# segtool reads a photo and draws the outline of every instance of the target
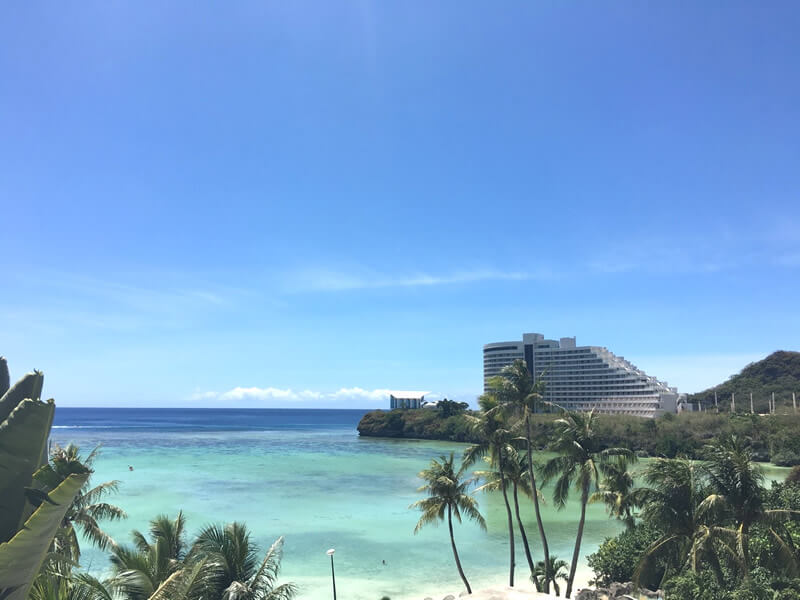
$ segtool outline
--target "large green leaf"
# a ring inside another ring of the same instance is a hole
[[[26,522],[24,526],[9,542],[0,544],[0,598],[7,600],[24,600],[32,583],[38,572],[56,532],[60,526],[66,512],[74,498],[89,477],[89,473],[80,475],[71,475],[60,485],[48,495],[51,502],[43,502]]]
[[[37,470],[46,454],[48,437],[50,432],[55,406],[52,401],[42,402],[38,400],[23,399],[17,405],[0,425],[0,542],[8,541],[16,533],[24,519],[25,499],[25,488],[32,485],[32,474]]]
[[[43,383],[43,374],[38,371],[34,371],[25,375],[18,381],[0,397],[0,423],[7,419],[11,413],[20,403],[23,399],[32,399],[36,400],[40,399]]]

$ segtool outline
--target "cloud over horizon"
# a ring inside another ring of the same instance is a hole
[[[219,406],[236,406],[295,407],[302,408],[325,407],[337,408],[346,407],[361,408],[386,407],[390,389],[374,389],[370,390],[359,387],[342,387],[335,391],[325,392],[306,390],[283,389],[274,387],[248,387],[238,386],[224,392],[206,391],[197,391],[189,396],[188,400],[200,403],[213,403]],[[432,399],[437,399],[441,395],[434,393],[425,395]]]

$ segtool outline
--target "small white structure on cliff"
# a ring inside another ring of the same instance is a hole
[[[390,408],[393,409],[403,408],[412,409],[417,409],[422,408],[424,401],[424,395],[431,393],[428,391],[389,391],[390,401]]]

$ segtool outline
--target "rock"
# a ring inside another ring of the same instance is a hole
[[[629,583],[612,583],[608,589],[610,598],[618,598],[625,595],[630,595],[632,590],[632,585]]]
[[[454,595],[450,594],[446,596],[441,600],[456,600]]]
[[[597,595],[594,590],[587,588],[580,590],[576,596],[575,595],[575,600],[597,600]]]

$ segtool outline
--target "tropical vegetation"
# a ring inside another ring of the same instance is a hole
[[[640,509],[632,526],[617,536],[606,540],[588,560],[600,584],[632,580],[642,587],[663,588],[668,598],[694,598],[706,600],[744,600],[800,599],[800,483],[790,479],[767,488],[760,467],[754,462],[747,440],[724,436],[706,445],[701,462],[685,459],[653,459],[645,469],[643,477],[646,486],[635,490],[635,505]]]
[[[589,502],[604,504],[611,518],[618,519],[626,527],[619,535],[606,541],[588,560],[599,584],[632,581],[634,586],[665,590],[668,598],[716,600],[800,599],[800,468],[794,470],[786,482],[767,489],[756,457],[770,435],[762,417],[694,415],[727,419],[729,426],[717,435],[703,434],[704,444],[687,455],[652,457],[635,480],[630,468],[638,457],[622,435],[618,446],[612,446],[606,419],[592,412],[576,413],[543,403],[540,384],[529,373],[521,360],[490,381],[489,391],[479,399],[481,410],[461,416],[474,443],[465,452],[460,467],[453,464],[453,457],[432,463],[432,468],[420,474],[429,483],[424,489],[430,492],[437,485],[457,486],[458,501],[475,508],[468,498],[482,492],[501,493],[505,509],[509,543],[509,585],[515,585],[514,538],[518,531],[523,541],[531,580],[539,591],[551,588],[557,594],[572,595]],[[538,548],[530,546],[521,515],[530,509],[541,526],[541,514],[538,510],[542,484],[549,487],[555,507],[564,507],[573,489],[579,497],[574,549],[570,562],[549,555],[544,534]],[[543,446],[535,430],[545,422],[550,430],[544,447],[555,455],[539,465],[532,460],[532,451]],[[637,421],[639,427],[654,434],[659,428],[672,429],[681,418],[673,416],[654,421]],[[445,517],[442,495],[426,505],[425,522]],[[486,466],[468,479],[466,472],[480,461]],[[451,536],[457,566],[469,593],[469,588]],[[422,509],[422,500],[413,506]]]
[[[742,412],[734,414],[710,410],[705,412],[669,413],[655,419],[646,419],[625,415],[597,415],[594,427],[597,441],[603,448],[624,447],[644,457],[658,457],[673,458],[680,456],[701,460],[704,447],[711,440],[727,434],[749,439],[754,460],[785,466],[800,464],[800,438],[795,434],[800,428],[800,414],[753,415]],[[365,414],[358,426],[361,436],[425,439],[472,443],[480,443],[480,436],[471,426],[469,416],[480,417],[480,411],[468,411],[443,418],[436,409],[416,410],[398,410],[388,411],[375,410]],[[559,437],[558,419],[562,417],[555,411],[548,413],[535,413],[530,416],[532,451],[545,450]],[[524,429],[518,432],[521,437],[525,436]]]
[[[148,535],[134,530],[131,545],[120,545],[102,529],[102,523],[126,518],[124,511],[108,500],[119,489],[116,480],[93,485],[90,481],[97,448],[83,458],[77,446],[56,447],[48,454],[47,444],[55,408],[53,400],[40,401],[44,375],[37,371],[27,374],[10,388],[7,362],[0,356],[0,532],[0,599],[16,600],[292,600],[297,592],[293,583],[278,584],[283,538],[278,538],[262,557],[247,527],[240,523],[207,526],[189,543],[183,515],[179,512],[174,519],[162,514],[151,521]],[[90,543],[111,553],[112,575],[102,581],[80,570],[80,535]]]

